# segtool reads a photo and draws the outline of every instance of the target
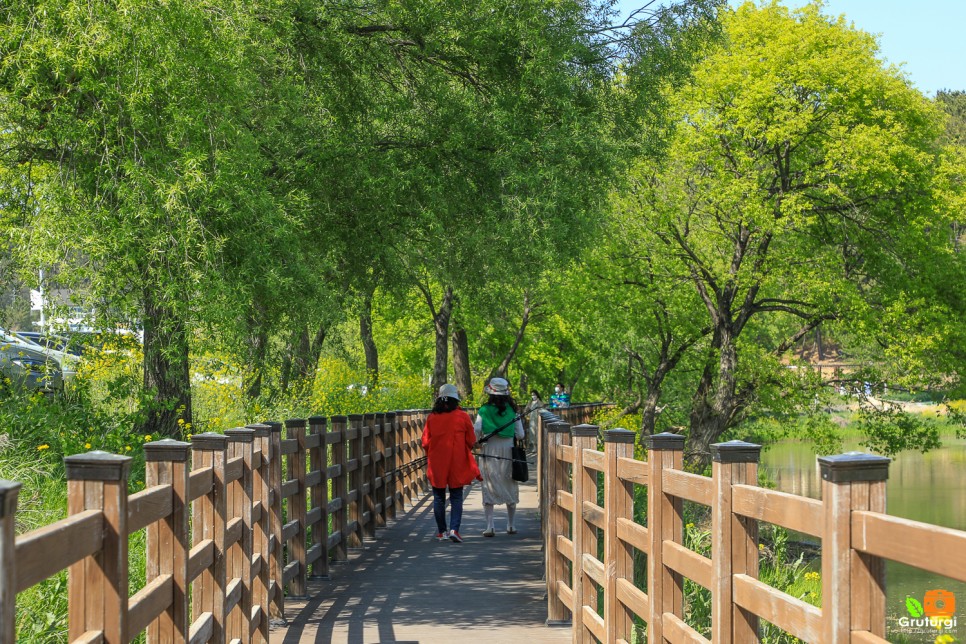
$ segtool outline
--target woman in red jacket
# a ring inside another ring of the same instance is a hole
[[[466,412],[459,408],[460,399],[457,388],[451,384],[444,384],[440,389],[432,411],[429,415],[422,436],[422,445],[428,456],[428,477],[434,492],[434,513],[438,530],[435,537],[440,541],[448,537],[454,542],[462,543],[459,532],[463,503],[463,487],[474,480],[481,479],[479,468],[470,450],[476,441],[473,424]],[[448,486],[450,494],[451,509],[450,528],[447,534],[445,515],[446,492]]]

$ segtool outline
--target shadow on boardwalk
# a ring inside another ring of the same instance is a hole
[[[546,607],[540,528],[535,487],[533,483],[521,484],[521,498],[516,520],[518,535],[507,535],[505,508],[497,507],[496,538],[481,537],[484,524],[480,487],[474,484],[465,504],[461,531],[465,543],[436,542],[431,493],[395,520],[361,551],[351,555],[349,563],[332,567],[331,580],[309,582],[309,601],[286,600],[286,612],[290,625],[272,631],[272,642],[330,642],[356,644],[448,644],[456,642],[526,642],[530,644],[564,642],[572,640],[569,627],[545,627]]]

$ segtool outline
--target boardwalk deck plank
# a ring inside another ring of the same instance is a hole
[[[466,500],[461,530],[465,543],[436,542],[430,494],[367,542],[364,550],[350,555],[349,563],[330,567],[331,580],[310,580],[308,601],[286,600],[287,627],[273,629],[271,641],[287,644],[321,642],[361,644],[449,644],[456,642],[551,644],[571,641],[571,633],[568,627],[547,627],[540,526],[535,484],[521,484],[521,497],[516,520],[518,535],[505,534],[505,508],[497,507],[496,538],[485,538],[480,535],[485,526],[479,485],[474,485]]]

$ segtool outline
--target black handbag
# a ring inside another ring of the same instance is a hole
[[[527,482],[529,479],[529,470],[525,448],[515,443],[512,448],[512,471],[511,475],[513,480],[519,482]]]

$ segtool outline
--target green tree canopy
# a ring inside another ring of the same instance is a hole
[[[755,409],[804,399],[805,384],[787,369],[782,359],[800,338],[821,326],[846,329],[863,345],[876,348],[873,364],[893,382],[923,382],[956,373],[948,356],[963,346],[963,333],[951,324],[963,311],[962,293],[951,294],[948,279],[963,275],[963,260],[950,252],[948,196],[956,190],[943,171],[949,161],[938,144],[942,121],[935,107],[893,69],[882,66],[873,37],[822,14],[818,3],[793,11],[774,3],[758,7],[747,4],[722,16],[723,40],[696,65],[690,81],[667,91],[671,126],[667,157],[642,161],[632,173],[630,187],[615,199],[615,265],[627,267],[618,280],[645,290],[639,314],[680,348],[704,330],[707,338],[692,345],[699,354],[689,402],[689,453],[698,463],[708,460],[708,446]],[[639,350],[653,375],[662,363],[660,350]],[[690,296],[676,292],[686,285]]]

